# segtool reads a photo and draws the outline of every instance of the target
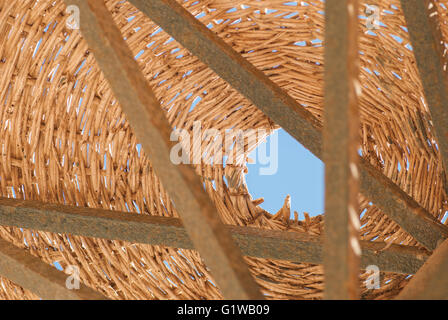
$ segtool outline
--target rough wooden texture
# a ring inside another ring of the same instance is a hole
[[[136,214],[171,217],[179,216],[128,122],[79,31],[68,28],[65,23],[69,15],[62,0],[0,0],[0,158],[0,196],[93,208],[100,208]],[[402,28],[406,23],[398,0],[384,1],[360,1],[360,10],[365,11],[365,3],[378,5],[381,12],[379,29],[367,33],[366,20],[361,18],[360,59],[360,81],[363,91],[359,99],[362,143],[360,151],[365,162],[399,187],[403,195],[396,195],[379,182],[360,196],[361,240],[420,247],[417,241],[383,212],[369,194],[379,190],[386,196],[393,195],[394,201],[383,200],[383,208],[408,208],[398,200],[404,195],[415,200],[413,212],[423,209],[440,222],[446,213],[445,181],[429,112],[427,107],[408,33]],[[312,0],[289,5],[282,1],[189,0],[180,3],[191,13],[295,100],[301,108],[311,113],[320,123],[322,119],[324,66],[323,62],[324,2]],[[12,227],[0,227],[0,236],[50,263],[58,261],[63,268],[71,264],[80,266],[81,281],[113,299],[221,299],[223,294],[211,283],[216,283],[196,251],[23,229]],[[203,128],[228,129],[265,129],[267,135],[278,127],[248,100],[141,12],[126,1],[108,0],[107,5],[173,127],[184,128],[190,132],[194,121],[201,121]],[[229,224],[321,236],[323,228],[323,215],[313,217],[300,210],[291,221],[282,214],[273,216],[267,213],[251,195],[244,182],[246,163],[242,161],[234,166],[211,165],[211,151],[196,168],[224,223]],[[323,295],[323,271],[320,265],[244,257],[268,299],[320,299]],[[395,297],[407,283],[406,275],[381,273],[381,289],[369,290],[361,284],[361,297],[367,299],[389,299]],[[0,286],[0,298],[15,298],[24,290],[10,283]],[[232,175],[242,179],[238,187],[226,184],[224,177]],[[444,1],[436,4],[441,20],[447,21]],[[442,24],[444,40],[448,35],[448,25]],[[250,143],[247,147],[251,151],[257,144]],[[295,183],[304,184],[299,178]]]
[[[445,178],[447,178],[448,158],[448,102],[447,49],[443,37],[441,24],[444,20],[440,19],[438,9],[434,0],[401,0],[401,3],[409,32],[410,37],[426,99],[434,124],[435,134],[437,138],[437,144],[440,151],[441,159],[445,169]]]
[[[81,236],[117,240],[186,249],[194,249],[193,245],[179,218],[155,217],[144,215],[132,215],[122,212],[100,209],[84,208],[53,204],[47,204],[35,201],[28,201],[9,199],[0,199],[0,225]],[[322,252],[321,237],[309,235],[305,233],[269,230],[248,227],[230,226],[226,225],[228,229],[244,255],[258,258],[284,260],[296,263],[305,263],[322,264],[323,259]],[[361,245],[363,250],[362,267],[366,267],[370,265],[378,265],[380,269],[386,272],[393,272],[405,274],[414,273],[420,268],[428,255],[426,251],[412,247],[396,245],[389,246],[385,243],[377,242],[363,241]]]
[[[193,16],[174,0],[158,0],[154,1],[132,0],[130,2],[153,20],[221,77],[252,102],[272,120],[288,132],[316,156],[322,159],[322,147],[321,124],[310,111],[304,108],[261,72],[235,51],[219,37],[198,21]],[[361,181],[360,188],[361,192],[393,220],[429,250],[433,250],[439,240],[445,239],[448,235],[448,229],[444,228],[431,218],[430,213],[402,193],[400,189],[378,170],[374,167],[366,168],[361,160]],[[293,70],[298,68],[297,63]],[[387,184],[381,183],[388,180]]]
[[[38,258],[31,255],[24,250],[17,247],[4,240],[0,239],[0,275],[13,281],[24,288],[29,290],[44,299],[71,300],[101,300],[105,298],[93,290],[80,284],[79,290],[75,288],[71,290],[66,287],[66,283],[67,275],[43,262]]]
[[[434,252],[429,258],[418,272],[414,275],[409,283],[398,296],[397,299],[404,300],[448,300],[448,278],[446,275],[448,268],[448,241],[444,241]]]
[[[359,262],[361,254],[361,250],[358,239],[360,226],[359,217],[358,188],[359,172],[358,168],[359,124],[358,98],[360,94],[358,58],[358,0],[326,0],[325,5],[325,73],[324,104],[323,157],[325,165],[325,229],[324,237],[325,241],[324,254],[325,288],[324,299],[359,299]]]

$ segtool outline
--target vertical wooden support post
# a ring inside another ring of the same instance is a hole
[[[324,143],[323,156],[325,164],[325,223],[324,228],[325,234],[324,257],[325,285],[324,299],[357,299],[359,290],[359,260],[361,253],[358,237],[358,231],[360,226],[358,212],[358,181],[359,177],[358,164],[359,124],[357,98],[360,89],[358,79],[358,7],[357,0],[327,0],[325,6],[325,83],[324,126]]]

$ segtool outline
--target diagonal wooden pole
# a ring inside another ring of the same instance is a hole
[[[322,158],[321,148],[322,144],[321,126],[315,117],[275,84],[262,72],[252,65],[223,40],[194,17],[175,0],[129,0],[129,2],[160,26],[175,39],[248,99],[271,119],[282,127],[316,156]],[[380,171],[361,158],[359,163],[360,167],[360,191],[389,217],[430,251],[434,250],[439,242],[448,237],[448,228],[437,221],[433,216]]]
[[[0,238],[0,275],[29,290],[44,299],[73,300],[103,300],[105,297],[92,289],[80,284],[79,289],[75,288],[71,289],[67,288],[66,283],[69,275],[55,269],[38,258],[31,255],[25,249],[21,249]]]
[[[445,172],[445,185],[446,191],[448,194],[448,103],[448,76],[447,72],[448,60],[447,48],[444,44],[441,28],[441,22],[438,15],[437,8],[433,0],[401,0],[402,9],[404,13],[412,45],[424,91],[426,100],[430,111],[438,147]]]
[[[359,175],[358,171],[359,123],[358,100],[359,89],[358,74],[358,0],[325,0],[325,63],[324,144],[323,157],[325,165],[325,203],[324,228],[325,242],[324,251],[325,299],[358,299],[360,286],[359,275],[360,271],[359,266],[361,251],[358,232],[360,228],[358,194],[358,183]]]
[[[434,252],[429,258],[419,271],[415,274],[397,297],[396,299],[403,300],[439,300],[441,299],[448,300],[448,278],[447,274],[448,268],[448,240],[445,240]]]
[[[171,128],[161,107],[122,36],[103,0],[65,0],[67,5],[76,5],[80,10],[80,29],[105,77],[108,81],[128,120],[143,147],[163,185],[171,197],[180,215],[191,240],[209,267],[224,297],[228,299],[263,299],[259,288],[249,271],[238,248],[231,237],[227,229],[223,227],[218,212],[203,188],[202,183],[192,167],[179,165],[174,165],[170,158],[170,151],[173,145],[170,141]]]
[[[0,225],[58,233],[66,233],[74,235],[124,241],[186,249],[195,249],[180,219],[107,210],[46,203],[35,201],[0,198]],[[301,233],[272,230],[267,230],[256,228],[224,225],[229,231],[244,255],[267,259],[285,260],[298,263],[322,264],[322,238]],[[428,255],[426,250],[413,247],[398,245],[389,245],[383,242],[361,241],[362,254],[361,267],[366,267],[373,264],[378,266],[382,271],[406,274],[414,274],[422,266]]]

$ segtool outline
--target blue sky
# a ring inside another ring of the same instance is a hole
[[[285,131],[281,128],[278,132],[278,169],[276,174],[272,175],[260,175],[258,169],[263,166],[257,161],[253,164],[248,164],[248,173],[246,176],[246,180],[249,191],[254,200],[263,196],[265,201],[260,206],[264,209],[274,214],[282,207],[285,198],[289,193],[291,196],[291,210],[292,218],[294,210],[299,213],[299,218],[303,218],[303,211],[307,212],[312,216],[322,214],[324,210],[324,166],[321,160],[317,158],[306,149]],[[256,150],[249,157],[256,160]],[[266,140],[268,151],[269,149],[270,138]]]

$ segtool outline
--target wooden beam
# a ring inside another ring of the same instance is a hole
[[[433,253],[422,267],[411,279],[398,296],[397,299],[402,300],[439,300],[441,299],[448,300],[448,277],[447,273],[448,269],[448,240],[445,240]]]
[[[325,199],[324,232],[325,240],[324,253],[324,272],[325,280],[324,299],[359,299],[360,284],[359,273],[360,275],[359,263],[361,252],[359,241],[360,220],[359,222],[358,183],[359,175],[358,171],[359,125],[358,96],[359,92],[358,47],[358,0],[325,0],[325,84],[323,146],[323,157],[325,165]]]
[[[215,207],[203,188],[201,181],[191,166],[174,165],[170,158],[170,151],[174,145],[170,141],[171,127],[161,107],[122,36],[103,0],[65,0],[67,5],[76,5],[80,10],[80,29],[105,77],[108,81],[127,118],[159,178],[172,199],[194,245],[205,261],[225,298],[230,299],[264,299],[260,290],[243,259],[239,249],[222,223]]]
[[[404,230],[416,239],[416,240],[430,251],[433,251],[440,243],[448,237],[447,227],[435,219],[427,210],[420,206],[417,202],[382,173],[370,164],[365,159],[360,158],[360,188],[362,192],[367,198],[372,200],[376,206],[382,210],[390,219],[394,221]]]
[[[261,71],[256,68],[214,33],[199,21],[174,0],[129,0],[129,2],[149,17],[175,39],[248,99],[271,119],[282,127],[316,156],[322,158],[321,150],[322,140],[320,124],[310,112],[304,108],[275,84]],[[360,163],[360,191],[388,216],[429,250],[434,250],[438,242],[448,237],[448,228],[437,221],[427,210],[422,207],[380,171],[361,158]]]
[[[21,249],[0,238],[0,275],[29,290],[43,299],[72,300],[102,300],[106,298],[99,293],[81,284],[79,289],[67,289],[66,282],[69,276],[28,253],[25,249]]]
[[[427,104],[431,114],[431,118],[434,126],[437,143],[445,172],[445,184],[446,192],[448,193],[448,151],[448,98],[447,51],[441,29],[441,21],[438,14],[436,5],[433,0],[401,0],[401,5],[405,16],[406,22],[418,68]]]
[[[173,247],[184,249],[195,249],[180,219],[153,216],[100,209],[95,209],[4,198],[0,198],[0,225],[52,232],[99,238]],[[230,232],[243,254],[248,256],[268,259],[285,260],[298,263],[322,264],[322,246],[320,237],[297,233],[226,225],[225,228]],[[364,268],[370,265],[377,265],[381,271],[408,274],[414,274],[422,266],[428,255],[425,250],[421,250],[414,247],[395,245],[387,246],[381,242],[361,241],[362,255],[361,264]]]

